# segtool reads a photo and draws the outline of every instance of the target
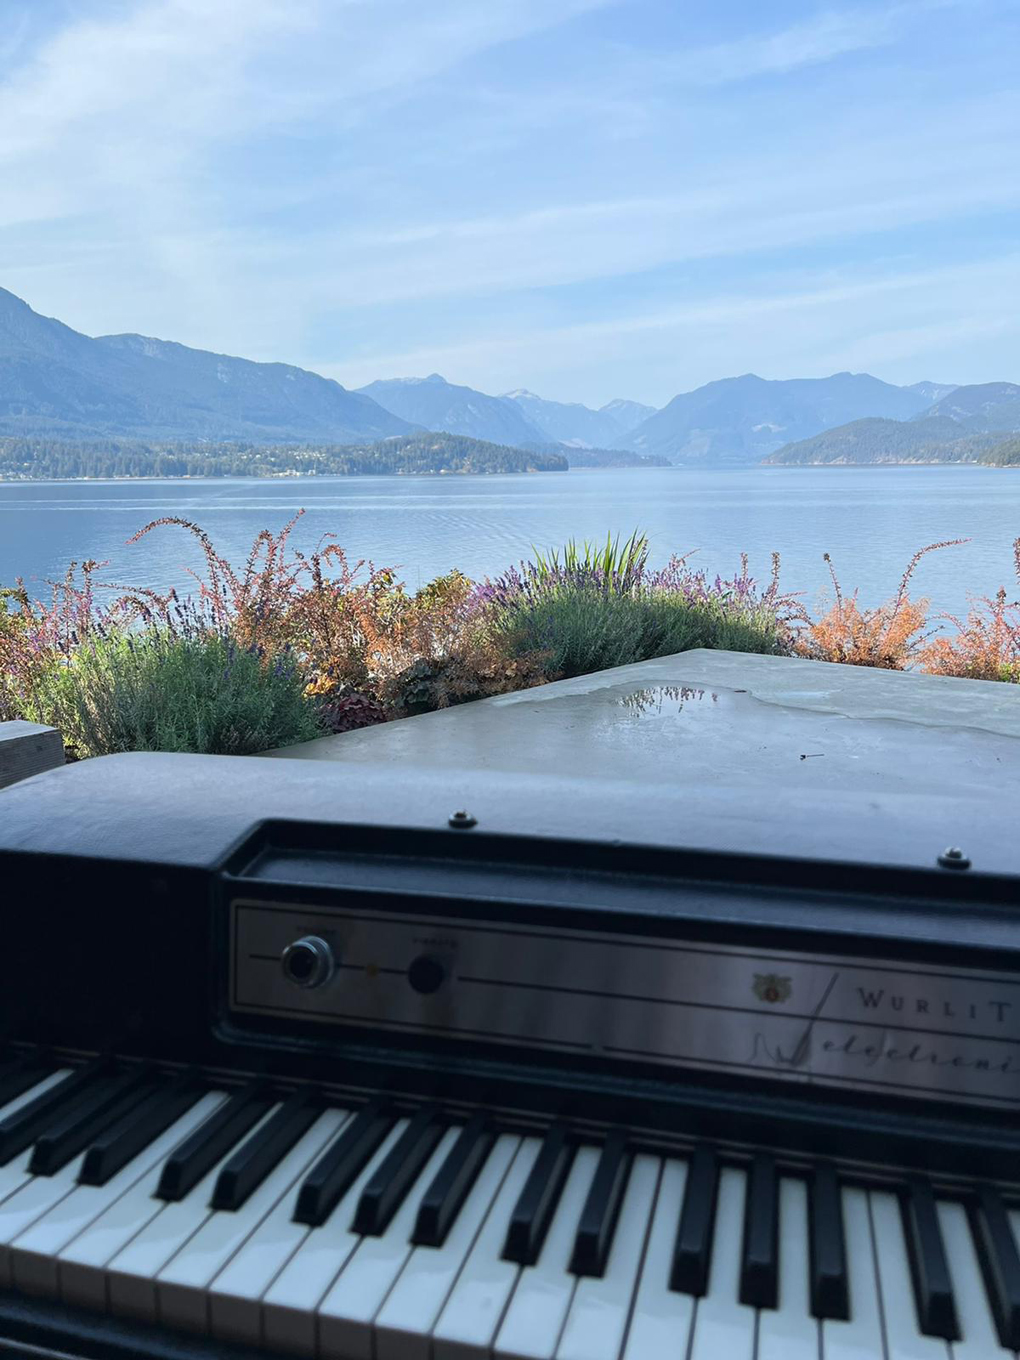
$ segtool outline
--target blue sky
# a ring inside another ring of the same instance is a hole
[[[600,404],[619,395],[656,404],[710,379],[753,370],[771,378],[865,369],[894,382],[1020,380],[1020,5],[1014,0],[929,0],[831,5],[717,0],[69,0],[4,0],[0,48],[0,282],[41,310],[91,334],[131,330],[254,358],[298,362],[355,387],[376,377],[432,373],[494,392],[525,386],[546,396]]]

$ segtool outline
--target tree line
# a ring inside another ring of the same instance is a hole
[[[298,444],[261,445],[235,441],[215,444],[107,439],[73,442],[31,437],[0,437],[0,480],[211,477],[260,477],[290,475],[388,475],[492,473],[518,473],[567,470],[567,458],[557,453],[517,449],[460,436],[429,433],[383,440],[370,445]]]

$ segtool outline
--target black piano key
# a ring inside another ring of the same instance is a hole
[[[317,1161],[301,1185],[293,1221],[315,1227],[325,1222],[339,1199],[359,1174],[391,1130],[395,1121],[392,1116],[382,1113],[379,1102],[372,1102],[355,1117]]]
[[[534,1264],[542,1249],[552,1216],[558,1203],[574,1157],[575,1147],[565,1127],[557,1123],[548,1132],[512,1214],[502,1255],[506,1259],[522,1265]]]
[[[168,1201],[179,1201],[265,1114],[273,1102],[264,1082],[257,1080],[235,1092],[172,1153],[164,1165],[155,1196]]]
[[[951,1280],[933,1192],[928,1181],[917,1179],[910,1182],[901,1194],[900,1198],[907,1252],[909,1258],[919,1326],[922,1333],[952,1341],[960,1337]]]
[[[199,1081],[191,1074],[184,1074],[166,1085],[159,1085],[121,1118],[104,1129],[92,1142],[86,1152],[78,1180],[80,1184],[103,1185],[185,1113],[200,1097]]]
[[[816,1319],[849,1320],[849,1288],[841,1191],[834,1167],[823,1162],[817,1166],[809,1182],[809,1265],[811,1312]]]
[[[40,1133],[65,1109],[73,1109],[77,1101],[85,1097],[94,1085],[99,1084],[114,1071],[112,1058],[104,1057],[92,1061],[27,1103],[0,1122],[0,1165],[4,1165],[32,1144]]]
[[[147,1065],[125,1070],[110,1078],[93,1086],[69,1107],[60,1111],[36,1140],[28,1169],[34,1175],[52,1175],[90,1145],[95,1136],[136,1107],[152,1084],[152,1068]]]
[[[1007,1349],[1020,1350],[1020,1258],[1007,1211],[998,1192],[993,1187],[983,1187],[978,1193],[977,1200],[970,1207],[971,1229],[992,1313],[1001,1344]]]
[[[353,1232],[370,1236],[381,1235],[436,1146],[444,1130],[434,1109],[427,1108],[419,1111],[410,1122],[402,1135],[369,1180],[359,1199],[352,1225]]]
[[[451,1150],[422,1198],[411,1237],[412,1245],[442,1246],[452,1224],[489,1154],[494,1141],[494,1133],[487,1128],[484,1116],[479,1114],[472,1117],[462,1130]]]
[[[768,1153],[759,1153],[754,1157],[748,1178],[745,1205],[739,1298],[742,1304],[760,1308],[776,1309],[778,1297],[778,1182],[774,1159]]]
[[[250,1195],[304,1134],[321,1113],[324,1104],[317,1093],[310,1089],[300,1091],[285,1101],[266,1123],[250,1136],[242,1146],[231,1156],[218,1175],[209,1206],[215,1210],[234,1211],[241,1207]]]
[[[707,1289],[715,1221],[719,1174],[718,1158],[706,1145],[695,1148],[688,1167],[684,1198],[673,1255],[669,1286],[671,1290],[697,1296],[703,1295]]]
[[[46,1077],[53,1069],[53,1065],[41,1063],[38,1057],[33,1055],[15,1059],[0,1066],[0,1107],[20,1096]]]
[[[629,1178],[632,1160],[625,1133],[619,1130],[610,1134],[603,1147],[599,1162],[580,1217],[569,1267],[570,1272],[578,1276],[601,1277],[604,1273],[622,1200]]]

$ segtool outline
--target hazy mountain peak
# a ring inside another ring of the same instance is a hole
[[[615,404],[615,409],[594,410],[578,402],[551,401],[524,389],[503,394],[506,401],[517,406],[547,439],[560,443],[589,448],[613,449],[621,445],[622,436],[652,412],[652,408],[622,401]]]
[[[1008,382],[983,383],[959,386],[925,410],[924,417],[945,417],[967,430],[977,433],[996,432],[1011,432],[1020,429],[1020,385]]]
[[[904,420],[919,414],[927,405],[925,396],[884,382],[870,375],[841,372],[826,378],[767,380],[751,373],[714,381],[678,396],[632,431],[623,446],[638,452],[659,454],[680,463],[755,462],[787,443],[812,437],[820,432],[867,416]]]
[[[0,307],[5,311],[31,310],[26,302],[12,292],[0,286]]]
[[[790,443],[772,454],[766,461],[784,464],[846,463],[851,464],[960,462],[984,461],[993,448],[1003,446],[1003,438],[1020,430],[1020,384],[1004,382],[951,387],[943,397],[909,420],[861,418]],[[922,381],[905,390],[923,398],[934,385]]]
[[[517,402],[489,395],[468,387],[449,383],[437,373],[425,379],[391,379],[377,380],[359,389],[360,393],[370,397],[395,415],[431,430],[451,433],[502,444],[518,446],[541,445],[548,442],[541,429],[530,421]]]
[[[927,380],[924,380],[907,385],[908,390],[917,392],[926,398],[930,403],[936,403],[957,389],[958,384],[932,382]]]
[[[82,438],[106,435],[141,438],[240,439],[266,441],[319,439],[340,443],[371,442],[390,435],[411,433],[409,425],[367,398],[347,392],[338,383],[302,369],[281,364],[263,364],[135,334],[91,338],[38,314],[14,295],[0,292],[0,433]]]

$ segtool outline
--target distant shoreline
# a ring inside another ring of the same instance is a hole
[[[881,468],[927,467],[952,468],[981,468],[987,470],[1002,470],[1017,465],[988,463],[974,460],[955,460],[932,459],[934,460],[919,460],[860,462],[841,462],[828,460],[811,462],[785,463],[773,463],[765,462],[755,465],[772,470],[796,471],[811,468],[825,468],[845,470],[863,470]]]
[[[988,471],[1007,471],[1019,465],[990,464],[966,460],[951,462],[940,460],[923,461],[912,460],[903,462],[849,463],[819,462],[792,464],[759,463],[743,465],[673,465],[665,467],[620,466],[614,467],[587,466],[563,469],[538,469],[525,472],[489,471],[382,472],[318,473],[314,472],[202,474],[173,474],[125,476],[67,477],[11,477],[0,474],[0,486],[69,484],[141,484],[163,482],[199,483],[228,482],[338,481],[376,479],[395,480],[456,478],[526,477],[585,473],[716,472],[740,473],[760,470],[791,472],[824,469],[843,471],[863,471],[881,468],[973,468]]]
[[[173,481],[206,483],[226,481],[314,481],[383,478],[390,480],[418,478],[514,477],[537,475],[562,475],[571,469],[543,470],[530,473],[500,471],[388,473],[384,472],[346,473],[274,473],[246,474],[242,473],[220,474],[169,474],[129,476],[66,477],[8,477],[0,474],[0,485],[64,483],[139,483]],[[648,469],[577,468],[573,471],[644,471]]]

